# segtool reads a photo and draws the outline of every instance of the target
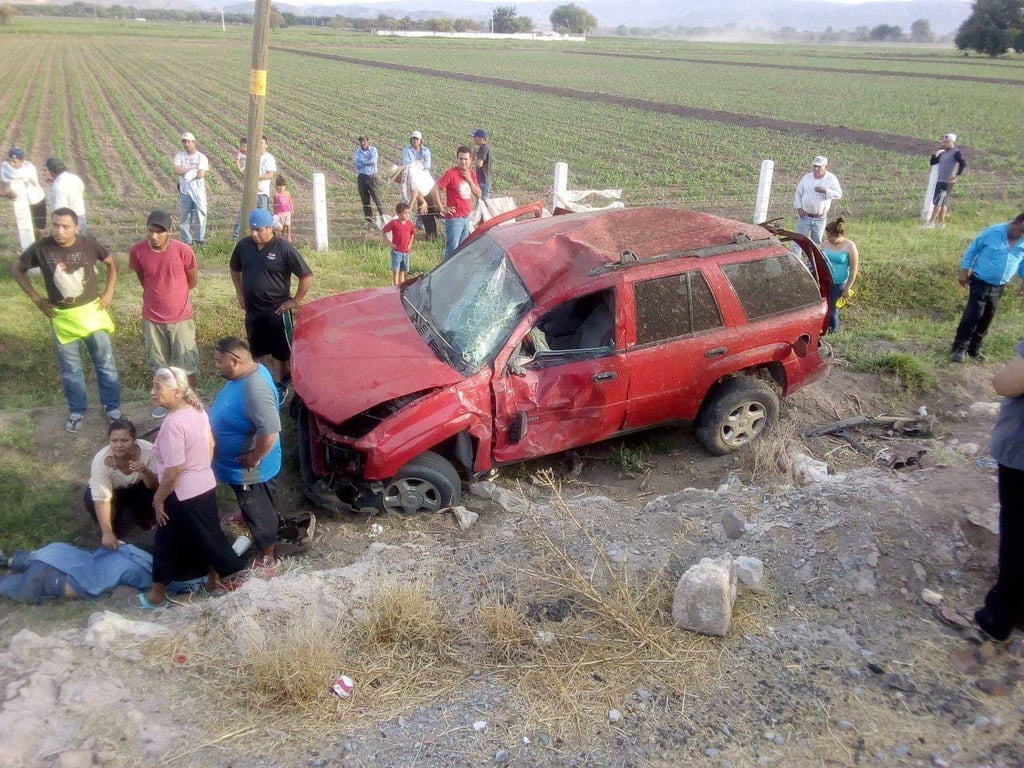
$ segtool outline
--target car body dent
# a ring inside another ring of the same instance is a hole
[[[303,307],[293,340],[292,366],[295,391],[309,409],[330,423],[338,425],[376,405],[415,391],[446,387],[459,383],[465,377],[439,358],[413,327],[402,305],[399,289],[391,287],[359,291],[318,300]]]

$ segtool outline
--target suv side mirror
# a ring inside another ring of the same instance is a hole
[[[528,429],[527,411],[523,410],[519,410],[516,415],[515,420],[511,428],[509,438],[511,443],[519,443],[526,436]]]

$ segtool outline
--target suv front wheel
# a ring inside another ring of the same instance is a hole
[[[742,376],[728,380],[712,393],[702,406],[696,425],[696,437],[709,453],[720,456],[729,454],[748,444],[775,424],[778,416],[779,401],[775,390],[764,380],[746,376]]]
[[[434,512],[458,504],[461,499],[461,482],[457,472],[449,461],[435,452],[427,451],[412,460],[402,467],[396,476],[386,483],[380,502],[383,511],[406,515],[422,512]]]

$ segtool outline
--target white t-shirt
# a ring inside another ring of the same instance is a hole
[[[268,152],[264,152],[260,159],[259,171],[261,176],[267,173],[277,173],[277,167],[276,160],[272,154]],[[270,197],[273,184],[273,179],[260,179],[258,186],[258,194]]]
[[[185,167],[187,170],[185,174],[179,176],[178,184],[180,194],[187,194],[194,193],[200,195],[205,193],[205,180],[197,176],[199,171],[209,171],[210,167],[206,155],[198,151],[191,155],[183,150],[174,155],[173,163],[177,167]]]
[[[111,449],[109,445],[96,454],[92,463],[89,487],[94,502],[109,502],[113,497],[113,490],[127,488],[144,480],[141,472],[125,474],[117,469],[114,461],[110,456]],[[155,474],[157,473],[157,458],[155,454],[153,444],[146,440],[138,439],[136,443],[140,449],[140,463]]]
[[[0,164],[0,180],[6,183],[17,181],[23,182],[30,205],[34,205],[42,201],[45,197],[45,193],[39,182],[36,168],[31,162],[24,160],[20,168],[14,168],[7,160]],[[13,190],[17,192],[18,188]]]
[[[86,215],[84,199],[84,183],[80,177],[65,170],[52,181],[50,192],[47,197],[49,208],[51,212],[63,207],[72,209],[80,218]]]

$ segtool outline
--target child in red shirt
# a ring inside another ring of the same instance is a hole
[[[409,203],[401,202],[396,207],[397,218],[384,226],[382,232],[386,240],[389,232],[391,236],[389,242],[392,246],[391,257],[393,276],[393,285],[398,286],[405,280],[410,267],[410,259],[411,245],[416,233],[416,226],[411,220]]]

